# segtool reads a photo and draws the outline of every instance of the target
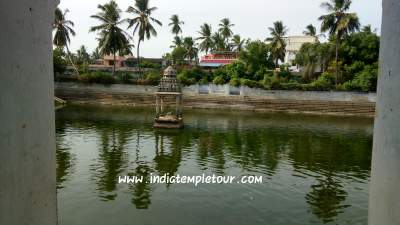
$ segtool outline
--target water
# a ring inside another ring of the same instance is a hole
[[[368,191],[372,142],[372,119],[344,118],[275,114],[259,114],[247,112],[226,112],[205,110],[197,111],[185,111],[185,129],[178,131],[157,131],[152,128],[154,112],[150,109],[105,108],[68,106],[56,112],[57,142],[57,182],[59,225],[159,225],[163,224],[184,225],[206,225],[295,224],[367,224]],[[196,187],[192,184],[118,184],[118,176],[160,174],[164,173],[186,175],[214,174],[228,176],[263,175],[263,184],[201,184]]]

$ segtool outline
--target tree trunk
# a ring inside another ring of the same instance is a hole
[[[140,43],[141,41],[139,37],[139,39],[137,49],[137,68],[140,75],[141,70],[140,72]]]
[[[79,75],[79,71],[78,70],[74,64],[72,60],[71,55],[69,50],[68,45],[66,45],[67,55],[70,62],[77,75]]]
[[[335,59],[336,65],[336,69],[335,73],[336,71],[335,82],[335,86],[337,86],[338,82],[338,71],[339,73],[338,68],[339,68],[338,65],[338,56],[339,40],[339,35],[337,35],[336,38],[336,54]]]
[[[116,54],[114,49],[113,54],[113,69],[112,76],[115,76],[116,62]]]

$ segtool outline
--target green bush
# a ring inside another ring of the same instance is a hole
[[[207,78],[208,77],[202,77],[204,78],[200,79],[198,83],[201,84],[209,84],[209,82]]]
[[[226,83],[222,76],[217,76],[213,79],[213,83],[217,85],[222,85]]]
[[[227,72],[225,68],[226,67],[220,67],[222,68],[217,68],[217,69],[213,71],[213,79],[216,79],[214,78],[219,77],[223,79],[225,84],[226,83],[230,80],[230,77]]]
[[[248,79],[245,79],[244,78],[240,79],[240,81],[241,85],[246,86],[252,88],[262,88],[263,86],[261,82],[260,84],[260,82]]]
[[[309,84],[306,84],[302,85],[304,90],[317,91],[326,91],[330,90],[334,88],[335,79],[333,75],[329,73],[325,72],[326,73],[323,73],[315,80]]]
[[[145,74],[145,79],[147,83],[153,85],[157,85],[160,81],[160,80],[162,77],[161,72],[159,71],[150,71]]]
[[[349,91],[361,91],[365,92],[372,91],[376,91],[377,81],[378,70],[378,66],[376,62],[375,64],[371,65],[365,66],[363,70],[356,74],[353,80],[349,81],[346,82],[339,86],[339,89]]]
[[[78,78],[79,81],[83,83],[93,83],[108,84],[112,84],[116,83],[116,79],[109,73],[97,71],[96,72],[88,73],[81,74]]]
[[[132,83],[133,75],[127,72],[123,72],[121,73],[117,73],[117,77],[120,82],[123,83],[127,84]]]
[[[233,78],[229,81],[229,83],[232,87],[233,86],[237,87],[240,86],[241,82],[239,81],[241,80],[235,77]]]
[[[180,83],[186,86],[188,86],[192,85],[196,83],[196,80],[194,78],[190,78],[188,73],[187,72],[183,72],[179,74],[178,74],[177,78]]]

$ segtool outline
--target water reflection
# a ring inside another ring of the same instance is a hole
[[[115,192],[118,181],[118,177],[123,170],[127,165],[128,162],[127,157],[127,152],[125,151],[125,147],[127,140],[127,133],[125,127],[120,127],[116,128],[113,124],[102,122],[99,127],[98,125],[95,130],[99,133],[101,142],[100,143],[98,160],[92,166],[93,177],[96,178],[97,189],[102,200],[113,200],[117,197],[117,193]]]
[[[369,177],[372,140],[371,136],[372,124],[370,120],[338,118],[327,118],[256,114],[231,114],[200,112],[187,112],[185,119],[186,127],[181,131],[157,131],[152,128],[152,112],[144,109],[133,109],[77,107],[67,107],[57,112],[57,183],[59,187],[68,186],[68,179],[74,176],[81,176],[79,166],[75,164],[70,150],[74,148],[78,158],[82,157],[82,165],[90,164],[90,174],[96,185],[97,197],[102,201],[113,201],[123,203],[125,198],[116,198],[120,195],[124,196],[128,195],[135,209],[150,209],[151,205],[161,204],[159,194],[178,196],[186,191],[186,186],[171,184],[160,185],[145,183],[129,185],[118,185],[118,175],[142,176],[148,179],[151,174],[170,174],[197,175],[201,172],[222,175],[263,175],[270,180],[265,184],[251,187],[256,199],[265,199],[264,203],[247,201],[240,203],[247,206],[248,211],[239,210],[258,221],[280,224],[281,218],[264,218],[262,213],[269,209],[265,202],[274,196],[285,196],[296,199],[299,204],[295,210],[301,209],[300,203],[304,202],[309,208],[305,210],[300,219],[306,224],[313,220],[309,212],[322,223],[340,224],[340,214],[346,214],[346,209],[352,209],[351,186],[355,182],[361,190],[366,190]],[[95,133],[86,139],[93,148],[93,155],[84,157],[80,156],[85,149],[65,141],[63,137],[88,134]],[[220,187],[233,198],[248,190],[233,185]],[[357,221],[366,222],[366,205],[358,206],[361,210]],[[233,207],[228,198],[215,203],[228,208]],[[170,200],[172,204],[184,204],[176,197]],[[214,190],[212,186],[203,185],[205,190]],[[364,199],[357,199],[357,202],[368,202]],[[89,182],[80,185],[91,186]],[[282,199],[282,208],[286,204]],[[71,167],[77,167],[73,172]],[[346,217],[346,221],[353,220]],[[206,211],[208,206],[204,205]]]

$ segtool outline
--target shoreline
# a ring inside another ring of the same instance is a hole
[[[334,116],[352,116],[373,118],[375,115],[375,95],[370,93],[334,92],[311,92],[285,91],[268,91],[244,87],[238,88],[240,95],[231,95],[225,89],[230,87],[215,87],[210,85],[211,90],[219,89],[218,93],[210,91],[208,94],[204,94],[204,87],[197,85],[183,88],[184,103],[183,107],[191,109],[210,109],[233,110],[261,112],[282,112],[292,114],[323,115]],[[157,87],[153,86],[133,85],[109,85],[105,86],[96,84],[86,85],[62,82],[55,82],[55,95],[60,98],[66,100],[68,104],[91,105],[138,107],[155,107],[155,91]]]

